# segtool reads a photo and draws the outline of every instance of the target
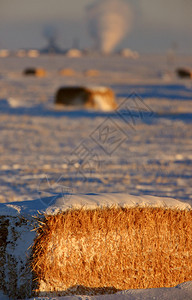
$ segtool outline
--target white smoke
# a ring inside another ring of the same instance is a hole
[[[95,41],[96,45],[95,45],[97,49],[105,53],[110,53],[128,32],[130,31],[132,22],[132,11],[129,5],[123,0],[97,0],[95,3],[87,8],[88,16],[88,24],[90,33],[92,37]]]

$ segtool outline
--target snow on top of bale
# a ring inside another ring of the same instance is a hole
[[[183,210],[188,209],[192,209],[191,204],[177,200],[172,198],[164,197],[157,197],[148,195],[138,196],[121,193],[91,193],[89,194],[66,194],[60,195],[55,199],[50,197],[28,201],[17,202],[7,203],[0,203],[0,216],[6,216],[29,215],[34,216],[40,213],[50,215],[54,215],[60,212],[65,211],[69,209],[92,209],[108,207],[120,207],[124,208],[141,207],[166,208],[177,209]]]
[[[108,91],[108,88],[103,86],[87,86],[87,90],[88,89],[93,92],[104,92]]]

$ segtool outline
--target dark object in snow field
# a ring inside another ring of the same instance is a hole
[[[110,89],[106,87],[62,87],[56,92],[55,99],[55,104],[58,104],[66,106],[75,106],[79,107],[92,108],[104,111],[110,111],[116,109],[117,105],[115,101],[115,97],[114,92]]]
[[[42,77],[46,76],[46,71],[42,68],[27,68],[23,71],[23,75],[27,76],[31,76]]]
[[[180,68],[176,69],[177,76],[180,78],[192,78],[192,71],[188,69],[183,68]]]

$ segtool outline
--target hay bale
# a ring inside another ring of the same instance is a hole
[[[82,52],[78,49],[72,49],[74,48],[70,49],[64,54],[68,57],[74,58],[78,58],[82,56]]]
[[[45,216],[45,223],[38,231],[38,235],[33,248],[33,266],[38,284],[37,292],[45,296],[47,291],[58,291],[64,295],[68,295],[77,293],[96,294],[98,288],[100,293],[104,293],[105,288],[113,287],[113,291],[129,289],[134,289],[166,287],[171,287],[185,281],[192,281],[192,267],[191,263],[192,247],[192,211],[182,211],[169,209],[155,208],[136,208],[114,208],[90,210],[72,210],[53,216]]]
[[[42,77],[46,76],[46,71],[42,68],[27,68],[23,71],[23,75],[27,76],[31,76]]]
[[[108,111],[116,109],[117,105],[115,101],[115,97],[113,92],[111,89],[104,87],[97,87],[93,88],[89,87],[61,87],[57,92],[55,96],[55,104],[58,104],[66,106],[76,106],[88,108],[98,109],[104,111]]]
[[[188,69],[184,68],[180,68],[176,69],[176,72],[178,77],[183,79],[188,78],[192,78],[192,71]]]
[[[72,69],[66,68],[68,69],[61,69],[59,72],[60,75],[63,76],[74,76],[75,75],[75,71]]]
[[[123,49],[120,51],[120,55],[124,57],[135,59],[138,59],[139,57],[139,53],[136,51],[134,51],[128,48],[124,48],[126,49]]]
[[[0,251],[1,255],[0,268],[0,289],[12,299],[40,296],[83,294],[91,295],[98,294],[115,293],[120,290],[144,288],[170,287],[186,281],[192,280],[192,268],[191,264],[192,246],[192,210],[190,205],[171,199],[158,198],[150,196],[140,197],[118,194],[98,195],[74,195],[65,202],[62,197],[57,199],[50,207],[45,208],[45,202],[31,201],[8,204],[0,204],[0,234],[1,244]],[[39,217],[31,217],[35,215]]]
[[[45,77],[46,75],[46,71],[42,68],[37,68],[36,71],[36,76],[39,77]]]
[[[100,72],[98,70],[92,69],[88,69],[90,70],[86,70],[84,74],[86,75],[84,76],[91,77],[96,77],[100,75]]]

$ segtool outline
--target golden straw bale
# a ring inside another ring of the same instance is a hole
[[[74,76],[76,74],[74,70],[69,68],[65,69],[61,69],[59,72],[60,75],[63,76]]]
[[[44,223],[40,225],[36,239],[33,246],[32,268],[35,274],[37,286],[36,293],[44,296],[50,292],[61,295],[69,295],[77,293],[92,294],[104,293],[109,289],[111,293],[118,290],[167,287],[171,287],[183,282],[192,280],[192,266],[191,262],[192,252],[192,210],[185,210],[154,208],[136,208],[100,208],[93,210],[69,210],[54,216],[45,216]]]
[[[42,68],[37,68],[36,71],[36,76],[39,77],[45,77],[46,75],[46,71]]]
[[[105,207],[94,209],[69,209],[54,215],[40,215],[36,217],[26,216],[0,216],[0,238],[1,242],[0,253],[1,257],[0,264],[0,289],[12,299],[22,299],[40,295],[41,296],[82,294],[87,295],[115,293],[120,290],[146,288],[171,287],[183,282],[192,281],[192,266],[191,262],[192,252],[192,210],[186,209],[182,210],[166,208],[140,207],[123,208],[117,206],[109,208]]]
[[[90,77],[96,77],[100,75],[100,72],[99,71],[94,69],[89,69],[91,70],[86,70],[85,72],[85,76]]]

